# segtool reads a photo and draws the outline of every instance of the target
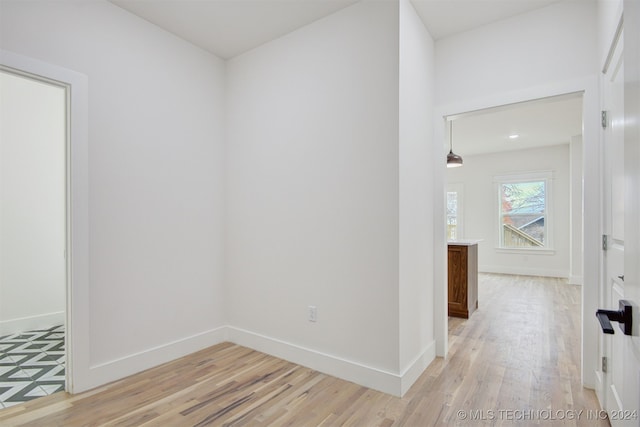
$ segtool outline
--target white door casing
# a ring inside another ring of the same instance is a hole
[[[66,344],[66,389],[70,394],[86,390],[97,384],[92,379],[89,357],[90,340],[89,327],[89,257],[88,160],[88,77],[80,73],[0,49],[0,65],[8,70],[19,74],[24,73],[48,80],[67,88],[67,200],[67,263]]]

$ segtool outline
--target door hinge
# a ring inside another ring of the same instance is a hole
[[[606,110],[602,110],[601,113],[602,128],[605,129],[607,128],[608,122],[608,114]]]
[[[604,234],[602,236],[602,250],[605,251],[606,251],[608,247],[607,246],[607,236],[608,235]]]
[[[603,373],[607,373],[607,357],[602,357],[601,365],[601,369]]]

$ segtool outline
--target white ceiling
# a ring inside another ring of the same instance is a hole
[[[109,0],[114,4],[224,59],[231,58],[313,22],[355,3],[360,0]],[[567,143],[570,137],[581,133],[581,108],[577,99],[564,99],[551,102],[515,106],[458,118],[454,124],[454,151],[462,156],[482,153],[529,148],[533,146]],[[560,0],[410,0],[433,37],[437,39],[462,32],[555,3]],[[516,140],[508,140],[508,135],[515,131],[522,136]]]
[[[224,59],[230,58],[279,37],[359,1],[355,0],[109,0],[114,4],[144,19],[161,27],[186,40]],[[445,37],[552,4],[561,0],[410,0],[434,39]]]
[[[108,0],[112,3],[224,59],[231,58],[290,32],[357,2],[359,0]]]
[[[490,109],[462,115],[454,118],[452,123],[453,151],[463,157],[467,156],[487,153],[519,150],[537,147],[568,144],[573,136],[582,135],[582,96],[578,94],[572,94]],[[508,137],[515,134],[519,135],[515,140]],[[446,144],[447,152],[449,148],[448,140]]]

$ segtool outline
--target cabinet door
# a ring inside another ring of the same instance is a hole
[[[467,298],[467,278],[468,274],[467,270],[468,254],[466,246],[449,246],[448,251],[448,308],[450,316],[463,317],[468,317]]]

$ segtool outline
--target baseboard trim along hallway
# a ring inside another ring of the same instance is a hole
[[[403,394],[424,370],[435,357],[435,341],[421,352],[401,373],[394,373],[317,351],[238,328],[228,326],[228,341],[308,367],[318,371],[380,391],[396,396]]]

